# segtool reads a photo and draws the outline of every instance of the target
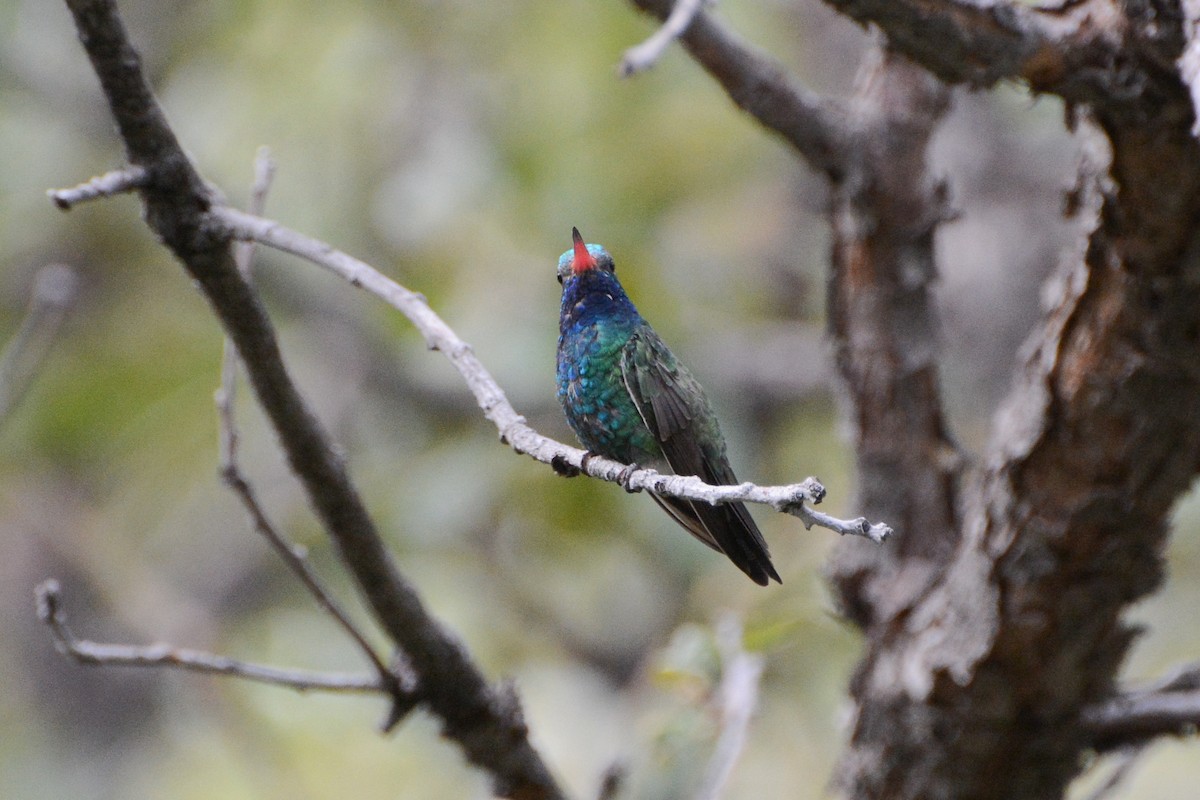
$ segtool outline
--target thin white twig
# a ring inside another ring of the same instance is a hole
[[[683,34],[691,24],[704,4],[706,0],[676,0],[670,14],[662,25],[650,37],[640,44],[626,50],[618,69],[620,77],[628,77],[652,67],[661,57],[670,43]]]
[[[276,167],[269,148],[261,145],[256,152],[254,167],[254,177],[248,209],[251,214],[261,216],[265,209],[266,198],[275,175]],[[253,260],[256,244],[253,240],[239,242],[235,252],[235,259],[240,273],[248,280],[252,278]]]
[[[286,540],[275,529],[258,503],[252,489],[239,472],[236,463],[223,468],[223,478],[240,500],[251,516],[255,529],[265,538],[312,595],[322,609],[329,613],[344,631],[351,637],[379,675],[376,684],[394,688],[397,698],[408,691],[397,676],[379,658],[366,638],[332,596],[324,587],[308,563],[305,549]]]
[[[7,344],[0,358],[0,421],[4,420],[25,394],[48,352],[77,291],[78,279],[71,267],[60,264],[50,264],[38,270],[28,308],[19,328]]]
[[[134,165],[111,171],[100,176],[94,177],[83,183],[70,188],[49,190],[47,194],[60,210],[69,210],[78,203],[128,192],[134,191],[146,185],[149,174],[143,167]]]
[[[289,229],[279,223],[221,205],[210,212],[235,238],[252,240],[295,255],[334,272],[353,285],[365,289],[404,314],[423,335],[429,348],[443,352],[459,372],[487,418],[497,427],[502,440],[517,452],[551,465],[563,475],[585,473],[593,477],[623,485],[628,491],[649,491],[666,496],[682,497],[711,503],[748,502],[764,504],[800,518],[808,528],[815,525],[841,533],[862,536],[878,543],[890,537],[892,529],[884,523],[871,524],[862,518],[846,521],[813,511],[806,504],[820,502],[826,490],[814,477],[800,483],[765,487],[746,482],[735,486],[713,486],[693,476],[666,475],[650,469],[629,469],[627,465],[574,448],[539,434],[515,410],[495,380],[469,346],[436,314],[421,295],[398,284],[365,263],[321,241]]]
[[[695,800],[718,800],[745,745],[751,718],[757,708],[759,685],[765,662],[761,655],[748,653],[742,648],[742,626],[735,616],[728,614],[718,621],[716,632],[722,663],[722,679],[719,687],[721,731]]]
[[[239,359],[231,341],[226,337],[221,372],[221,385],[215,395],[220,430],[219,441],[222,479],[239,499],[251,517],[255,530],[262,535],[314,598],[320,607],[327,612],[358,646],[378,675],[377,685],[383,687],[396,699],[384,728],[389,730],[411,709],[412,681],[404,681],[385,664],[348,614],[324,586],[309,564],[305,549],[288,541],[274,526],[259,503],[252,487],[242,474],[237,461],[238,438],[235,413],[235,402]],[[257,151],[250,206],[257,213],[262,213],[275,169],[275,165],[267,148],[263,147]],[[235,258],[239,272],[249,281],[252,276],[255,241],[249,240],[237,243]]]
[[[219,445],[221,465],[236,464],[237,436],[235,414],[238,361],[237,352],[227,335],[224,340],[220,387],[215,398],[221,424]],[[257,151],[255,161],[255,175],[249,205],[252,214],[261,215],[265,208],[266,197],[275,172],[275,165],[268,148],[264,146]],[[238,242],[234,256],[238,270],[248,282],[252,281],[253,261],[256,244],[253,240]]]
[[[800,518],[808,529],[815,525],[845,535],[861,536],[877,543],[884,543],[893,533],[892,528],[884,523],[870,523],[865,517],[859,517],[852,520],[841,520],[814,509],[806,505],[786,509],[791,514]]]
[[[173,668],[204,673],[238,677],[293,689],[302,692],[311,690],[364,693],[389,693],[376,676],[335,673],[319,673],[303,670],[289,670],[247,663],[208,653],[161,644],[138,646],[98,643],[75,638],[67,626],[62,606],[61,587],[55,579],[42,582],[36,589],[38,618],[49,627],[58,650],[82,664],[91,665]]]

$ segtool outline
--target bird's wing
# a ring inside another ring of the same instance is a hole
[[[737,480],[724,454],[718,425],[699,384],[651,329],[643,329],[632,336],[622,352],[621,367],[625,387],[643,421],[658,442],[669,465],[676,474],[698,476],[707,483],[715,485],[737,484]],[[712,504],[655,496],[655,500],[681,525],[703,542],[724,553],[756,582],[765,585],[769,578],[780,580],[770,561],[766,543],[743,503]],[[714,441],[706,449],[702,443],[706,438]]]

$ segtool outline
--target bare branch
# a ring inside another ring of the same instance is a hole
[[[378,676],[374,682],[377,689],[393,696],[393,706],[384,730],[391,730],[419,700],[419,687],[411,676],[402,679],[380,659],[366,638],[321,582],[308,563],[304,548],[289,542],[281,536],[271,523],[258,503],[251,487],[241,474],[236,464],[231,462],[222,467],[223,480],[239,498],[251,516],[255,528],[269,543],[318,603],[351,638],[368,660]]]
[[[259,218],[226,206],[213,207],[212,216],[226,225],[230,234],[240,239],[251,239],[302,258],[327,269],[377,297],[403,313],[423,335],[429,348],[442,352],[458,370],[487,417],[497,428],[502,439],[518,453],[528,455],[566,474],[585,473],[593,477],[620,484],[630,491],[651,491],[660,495],[680,497],[712,503],[747,502],[764,504],[801,518],[808,527],[815,525],[881,542],[891,534],[891,528],[883,523],[870,524],[864,519],[845,521],[812,511],[804,503],[819,503],[824,496],[824,487],[813,477],[801,483],[770,487],[746,483],[735,486],[713,486],[693,476],[666,475],[650,469],[629,469],[628,465],[594,455],[543,436],[527,425],[468,343],[464,342],[427,303],[422,295],[407,289],[361,261],[318,240],[289,229],[272,220]]]
[[[325,587],[308,562],[305,549],[286,540],[271,523],[249,483],[242,474],[237,462],[237,433],[234,402],[236,395],[238,361],[237,350],[226,335],[221,370],[221,385],[215,395],[220,431],[221,474],[225,483],[237,496],[250,515],[256,531],[263,536],[319,604],[352,639],[377,673],[379,686],[394,699],[382,728],[384,732],[391,730],[410,712],[419,697],[414,689],[415,679],[406,669],[403,677],[386,665],[348,614]],[[260,147],[255,157],[255,176],[251,192],[250,207],[253,213],[262,214],[275,170],[268,147]],[[235,247],[235,261],[239,272],[248,283],[252,278],[255,241],[242,241]]]
[[[761,655],[748,653],[742,647],[742,625],[732,614],[726,614],[717,624],[716,633],[722,664],[722,677],[718,692],[720,700],[721,731],[712,756],[706,768],[696,800],[718,800],[744,747],[751,719],[757,707],[759,686],[765,662]]]
[[[1107,701],[1089,707],[1083,711],[1083,724],[1093,748],[1098,752],[1141,746],[1160,736],[1193,736],[1200,732],[1200,663],[1183,666],[1160,680],[1144,686],[1128,690]]]
[[[743,41],[710,14],[701,9],[679,38],[695,60],[719,82],[735,104],[781,135],[816,169],[831,175],[838,175],[844,170],[849,153],[846,148],[851,131],[846,126],[846,111],[835,103],[822,99],[797,83],[778,62]],[[671,0],[633,0],[633,4],[661,19],[667,19],[672,10]]]
[[[1100,752],[1133,742],[1149,740],[1163,735],[1186,736],[1195,735],[1200,728],[1200,691],[1195,690],[1188,692],[1171,692],[1155,693],[1137,697],[1119,697],[1103,705],[1088,709],[1083,720],[1093,737],[1093,746]]]
[[[653,35],[640,44],[627,50],[624,54],[618,72],[623,78],[651,68],[664,53],[667,47],[687,29],[706,0],[675,0],[674,6],[666,20]]]
[[[78,280],[74,270],[62,264],[51,264],[41,268],[35,276],[34,287],[28,308],[17,331],[9,341],[0,357],[0,421],[4,420],[24,396],[51,346],[69,307],[74,301]]]
[[[1025,80],[1034,90],[1054,92],[1071,101],[1084,102],[1103,96],[1113,87],[1105,75],[1120,48],[1118,18],[1110,4],[1088,0],[1044,8],[1003,0],[983,3],[966,0],[824,0],[829,5],[855,21],[877,24],[887,36],[889,44],[949,83],[966,83],[975,87],[988,87],[1004,79]]]
[[[208,653],[161,644],[138,646],[98,643],[75,638],[67,625],[62,605],[61,587],[55,579],[43,581],[35,590],[39,619],[49,627],[59,651],[84,665],[173,668],[202,673],[236,677],[293,689],[302,692],[315,690],[333,692],[372,693],[391,693],[374,676],[331,673],[319,673],[302,670],[289,670],[247,663]]]
[[[70,210],[74,205],[91,200],[108,197],[141,189],[147,185],[149,176],[148,172],[140,166],[130,166],[112,171],[71,188],[51,190],[47,193],[57,207],[63,210]]]

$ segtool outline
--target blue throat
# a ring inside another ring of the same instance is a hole
[[[644,321],[613,273],[600,269],[592,269],[577,275],[567,277],[564,281],[560,313],[560,336],[566,336],[572,331],[598,324],[608,326],[633,328]]]

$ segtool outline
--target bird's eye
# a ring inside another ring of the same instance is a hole
[[[560,286],[563,282],[563,276],[560,274],[557,275],[557,280],[560,284]]]

